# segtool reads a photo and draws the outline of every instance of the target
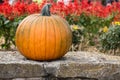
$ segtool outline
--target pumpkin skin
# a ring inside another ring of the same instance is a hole
[[[42,16],[39,14],[32,14],[24,19],[19,25],[16,32],[16,38],[15,42],[18,50],[19,50],[22,55],[29,59],[36,60],[52,60],[60,58],[66,54],[70,47],[72,43],[72,32],[70,28],[68,23],[65,20],[58,16],[53,15],[49,16]]]

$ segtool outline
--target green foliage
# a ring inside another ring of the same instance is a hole
[[[52,0],[55,2],[57,2],[57,0]]]
[[[73,45],[75,46],[86,41],[85,45],[87,43],[89,43],[89,45],[96,45],[96,44],[95,40],[97,36],[97,40],[99,36],[99,33],[100,29],[104,27],[105,26],[109,26],[113,19],[114,15],[112,15],[106,18],[99,18],[101,17],[87,15],[83,13],[84,14],[79,15],[81,16],[70,15],[66,16],[66,20],[68,21],[70,25],[78,25],[78,29],[74,29],[72,30],[73,36]],[[3,37],[4,37],[5,41],[2,45],[1,45],[3,49],[10,49],[10,47],[12,44],[15,45],[15,33],[18,25],[23,19],[23,18],[27,16],[27,15],[22,16],[18,17],[17,17],[14,19],[10,20],[1,15],[0,16],[0,38]],[[78,46],[77,49],[78,51]]]
[[[113,20],[113,19],[115,15],[113,14],[112,14],[109,16],[105,18],[98,17],[93,15],[87,15],[84,13],[83,12],[80,16],[70,15],[66,16],[66,20],[70,23],[69,24],[73,25],[71,24],[79,25],[80,28],[81,26],[84,27],[84,33],[83,31],[82,36],[84,36],[84,37],[87,41],[88,42],[90,43],[88,44],[93,46],[96,45],[96,41],[95,43],[94,38],[98,37],[97,38],[98,40],[99,34],[100,29],[104,27],[105,26],[109,26]],[[76,36],[75,31],[72,33],[75,34],[74,36],[73,34],[73,41],[78,41],[78,44],[80,40],[77,39],[80,37],[76,38]]]
[[[118,25],[112,26],[114,25],[110,26],[108,29],[108,32],[104,32],[100,35],[100,39],[101,45],[102,50],[108,51],[109,50],[114,50],[115,51],[120,48],[120,25]]]
[[[77,51],[79,48],[79,46],[82,41],[83,36],[84,32],[84,28],[77,25],[71,25],[72,31],[72,45],[71,50],[73,51]]]
[[[79,28],[78,29],[74,29],[73,27],[72,32],[72,36],[73,34],[72,42],[74,45],[79,44],[80,44],[81,40],[81,36],[82,37],[84,33],[84,29],[79,27],[78,25]],[[77,26],[77,25],[76,24],[76,26]]]
[[[24,17],[25,16],[20,17],[10,20],[1,15],[0,16],[0,38],[3,37],[4,37],[5,41],[1,46],[3,49],[10,49],[10,47],[12,44],[15,45],[15,40],[14,36],[15,38],[15,33],[18,25]]]

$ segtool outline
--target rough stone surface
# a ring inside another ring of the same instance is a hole
[[[1,51],[0,54],[0,80],[119,80],[120,78],[120,57],[118,56],[107,55],[100,53],[81,52],[69,52],[62,58],[58,60],[50,61],[36,61],[28,60],[19,53],[20,52],[15,51],[11,52],[12,51],[7,51],[5,52]]]

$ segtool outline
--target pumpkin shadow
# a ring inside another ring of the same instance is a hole
[[[23,60],[25,61],[29,60],[27,61],[31,61],[42,62],[53,62],[56,61],[54,62],[59,61],[64,61],[68,59],[66,57],[62,57],[57,59],[47,60],[34,60],[24,57]]]

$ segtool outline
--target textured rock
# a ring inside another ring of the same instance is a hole
[[[16,80],[119,80],[120,76],[120,57],[118,56],[107,55],[100,53],[79,52],[69,52],[62,58],[58,60],[52,61],[46,62],[48,61],[41,62],[43,61],[36,61],[28,60],[19,53],[19,52],[16,51],[12,52],[8,51],[6,52],[0,52],[0,80],[5,80],[9,79]]]

